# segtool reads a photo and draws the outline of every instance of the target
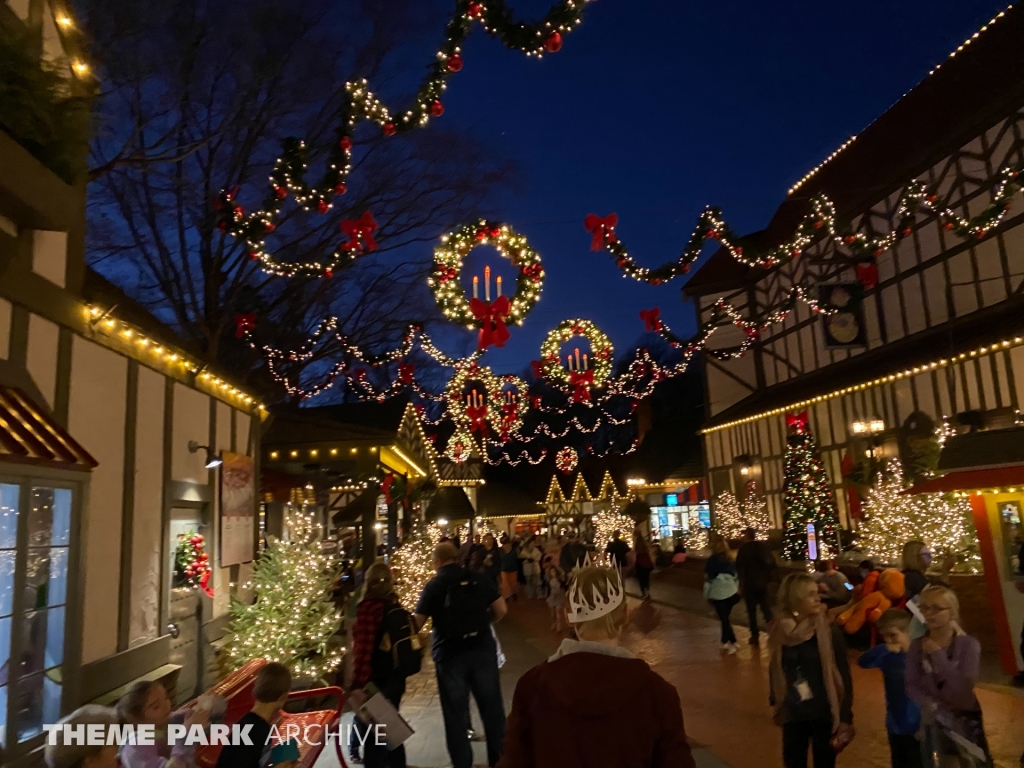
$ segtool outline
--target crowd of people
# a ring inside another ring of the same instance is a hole
[[[617,530],[600,553],[578,536],[483,536],[470,542],[443,540],[433,549],[434,577],[426,584],[412,613],[400,606],[391,569],[381,560],[368,567],[354,614],[348,696],[358,710],[377,691],[399,711],[409,676],[421,670],[420,629],[432,622],[431,648],[448,752],[454,768],[472,768],[470,697],[477,703],[483,725],[488,764],[500,768],[622,765],[649,768],[690,768],[695,766],[686,738],[679,696],[675,688],[618,642],[630,612],[625,597],[625,573],[634,574],[645,593],[654,548],[635,530],[631,547]],[[737,640],[730,615],[741,599],[746,605],[751,645],[760,645],[761,619],[768,629],[768,703],[772,718],[782,731],[782,759],[786,768],[830,768],[855,736],[850,648],[836,618],[879,572],[870,561],[861,562],[855,585],[831,562],[819,562],[814,572],[782,573],[769,547],[748,528],[737,550],[713,534],[705,567],[705,596],[721,621],[722,653],[736,654]],[[921,542],[909,542],[904,550],[902,599],[874,621],[881,641],[856,658],[859,667],[881,671],[886,701],[885,723],[893,768],[962,768],[993,765],[977,695],[981,647],[962,627],[956,593],[938,578],[927,576],[931,555]],[[493,626],[519,597],[548,601],[555,631],[569,630],[554,655],[520,677],[507,717],[498,672],[504,658]],[[273,720],[286,701],[293,682],[286,666],[267,663],[255,680],[253,707],[240,724],[252,726],[253,746],[231,745],[221,751],[216,768],[290,768],[299,757],[295,744],[266,745]],[[202,700],[177,713],[159,682],[133,684],[114,709],[84,707],[62,721],[72,724],[148,724],[164,734],[172,721],[205,728],[215,714]],[[188,768],[195,764],[194,746],[158,744],[98,747],[59,743],[46,747],[49,768]],[[405,748],[365,739],[348,757],[370,768],[406,768]],[[685,562],[684,550],[673,553],[667,564]],[[629,701],[628,711],[610,703]],[[608,566],[594,565],[601,555]]]

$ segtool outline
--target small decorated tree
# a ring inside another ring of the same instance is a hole
[[[723,491],[715,501],[714,514],[714,530],[723,536],[726,540],[738,538],[743,530],[747,527],[743,515],[740,505],[735,496],[729,491]]]
[[[886,466],[886,471],[877,475],[875,485],[869,493],[865,509],[865,518],[860,530],[861,541],[867,554],[882,564],[896,565],[900,563],[904,543],[913,540],[923,541],[932,549],[935,564],[941,564],[948,558],[952,558],[953,570],[966,573],[978,573],[982,569],[977,535],[969,502],[965,499],[949,498],[941,494],[903,495],[905,480],[901,463],[893,458]]]
[[[773,525],[765,497],[761,493],[756,481],[751,481],[747,486],[746,496],[740,506],[745,528],[753,528],[756,532],[756,539],[761,540],[768,540],[768,532],[772,529]]]
[[[797,414],[786,414],[788,433],[784,467],[784,527],[783,556],[791,560],[819,559],[831,557],[838,552],[838,516],[825,468],[808,423],[807,411]],[[810,537],[813,533],[813,545]]]
[[[425,584],[434,576],[433,559],[433,549],[441,537],[441,529],[435,524],[424,525],[421,521],[416,521],[409,539],[391,554],[390,565],[394,576],[396,589],[401,604],[409,611],[413,611]]]
[[[255,565],[253,582],[256,599],[252,604],[236,602],[232,605],[230,658],[234,669],[255,658],[262,658],[287,664],[295,677],[320,679],[341,664],[343,649],[331,640],[341,627],[341,618],[333,602],[332,594],[340,575],[337,561],[321,552],[320,544],[312,533],[314,526],[312,515],[289,515],[290,541],[286,542],[272,538]]]
[[[615,508],[604,510],[594,515],[591,521],[594,529],[594,544],[598,557],[603,557],[605,549],[613,534],[616,530],[620,531],[622,540],[631,545],[630,541],[634,525],[633,519],[621,514]]]

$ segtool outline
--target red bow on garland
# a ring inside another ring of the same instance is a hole
[[[532,360],[530,364],[533,376],[538,379],[545,377],[545,363],[541,360]]]
[[[788,429],[798,433],[802,433],[807,431],[809,419],[807,411],[803,411],[796,414],[786,414],[786,424]]]
[[[342,220],[340,224],[340,231],[349,237],[349,241],[341,246],[344,250],[363,252],[374,251],[379,247],[372,234],[377,231],[378,227],[371,213],[367,210],[358,220]]]
[[[470,422],[470,431],[476,433],[485,434],[487,427],[486,419],[487,413],[487,405],[482,405],[475,407],[468,407],[466,412]]]
[[[605,244],[606,237],[608,242],[613,243],[617,241],[614,233],[614,229],[618,222],[617,214],[612,213],[607,216],[602,218],[594,214],[588,214],[585,218],[585,230],[593,233],[591,248],[592,251],[598,251],[603,249]]]
[[[877,286],[879,279],[879,273],[877,263],[873,263],[856,266],[856,275],[858,280],[866,290],[870,290]]]
[[[639,317],[645,322],[645,332],[657,332],[663,329],[663,324],[660,318],[660,308],[656,307],[648,310],[640,310]]]
[[[414,380],[414,374],[415,368],[414,364],[399,363],[398,370],[398,379],[401,384],[411,384]]]
[[[590,388],[594,385],[594,374],[592,369],[583,372],[575,371],[569,371],[570,383],[574,388],[572,396],[573,402],[590,402],[591,398]]]
[[[237,314],[234,316],[235,326],[235,337],[239,339],[243,338],[248,332],[255,329],[257,317],[255,312],[250,312],[246,314]]]
[[[504,347],[506,341],[510,338],[510,334],[504,322],[510,311],[510,302],[507,296],[500,296],[491,304],[476,298],[470,300],[470,308],[475,318],[482,322],[478,337],[478,349],[484,350],[489,346]]]

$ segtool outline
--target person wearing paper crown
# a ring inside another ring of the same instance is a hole
[[[618,570],[591,566],[587,557],[568,590],[568,620],[575,628],[577,639],[565,639],[554,655],[522,676],[516,688],[506,730],[503,754],[496,768],[598,768],[609,765],[618,768],[696,768],[687,740],[677,690],[618,642],[628,614],[622,576]]]

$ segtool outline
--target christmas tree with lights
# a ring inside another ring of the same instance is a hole
[[[933,551],[933,562],[940,565],[948,558],[952,558],[954,571],[966,573],[981,573],[980,552],[970,504],[966,499],[949,499],[940,494],[900,495],[906,485],[901,463],[893,458],[888,464],[884,473],[878,473],[865,505],[865,518],[860,530],[860,541],[866,553],[880,564],[899,566],[905,542],[916,540],[925,542]]]
[[[400,602],[407,610],[413,611],[425,585],[435,574],[433,563],[433,549],[442,536],[441,528],[433,523],[426,525],[416,520],[410,538],[392,553],[390,563],[395,582],[396,591]]]
[[[772,529],[773,525],[765,497],[761,493],[756,481],[751,481],[747,486],[746,495],[740,506],[745,528],[753,528],[756,532],[756,540],[768,540],[768,532]]]
[[[714,510],[714,529],[727,540],[739,538],[746,525],[740,505],[735,496],[729,491],[723,491],[716,500]]]
[[[594,515],[591,522],[594,528],[594,543],[596,552],[599,558],[603,557],[607,545],[615,531],[620,531],[621,537],[628,543],[635,524],[633,519],[619,513],[618,509],[612,508],[600,512]]]
[[[810,560],[833,557],[838,551],[838,516],[824,465],[809,426],[807,412],[786,415],[788,433],[784,467],[784,527],[783,556],[790,560]]]
[[[251,604],[236,602],[232,605],[230,658],[234,669],[254,658],[263,658],[288,665],[293,675],[300,678],[322,678],[341,664],[344,648],[332,639],[340,629],[342,619],[331,597],[341,573],[336,560],[322,553],[311,515],[299,513],[288,517],[290,542],[272,539],[256,563],[252,579],[256,600]]]

